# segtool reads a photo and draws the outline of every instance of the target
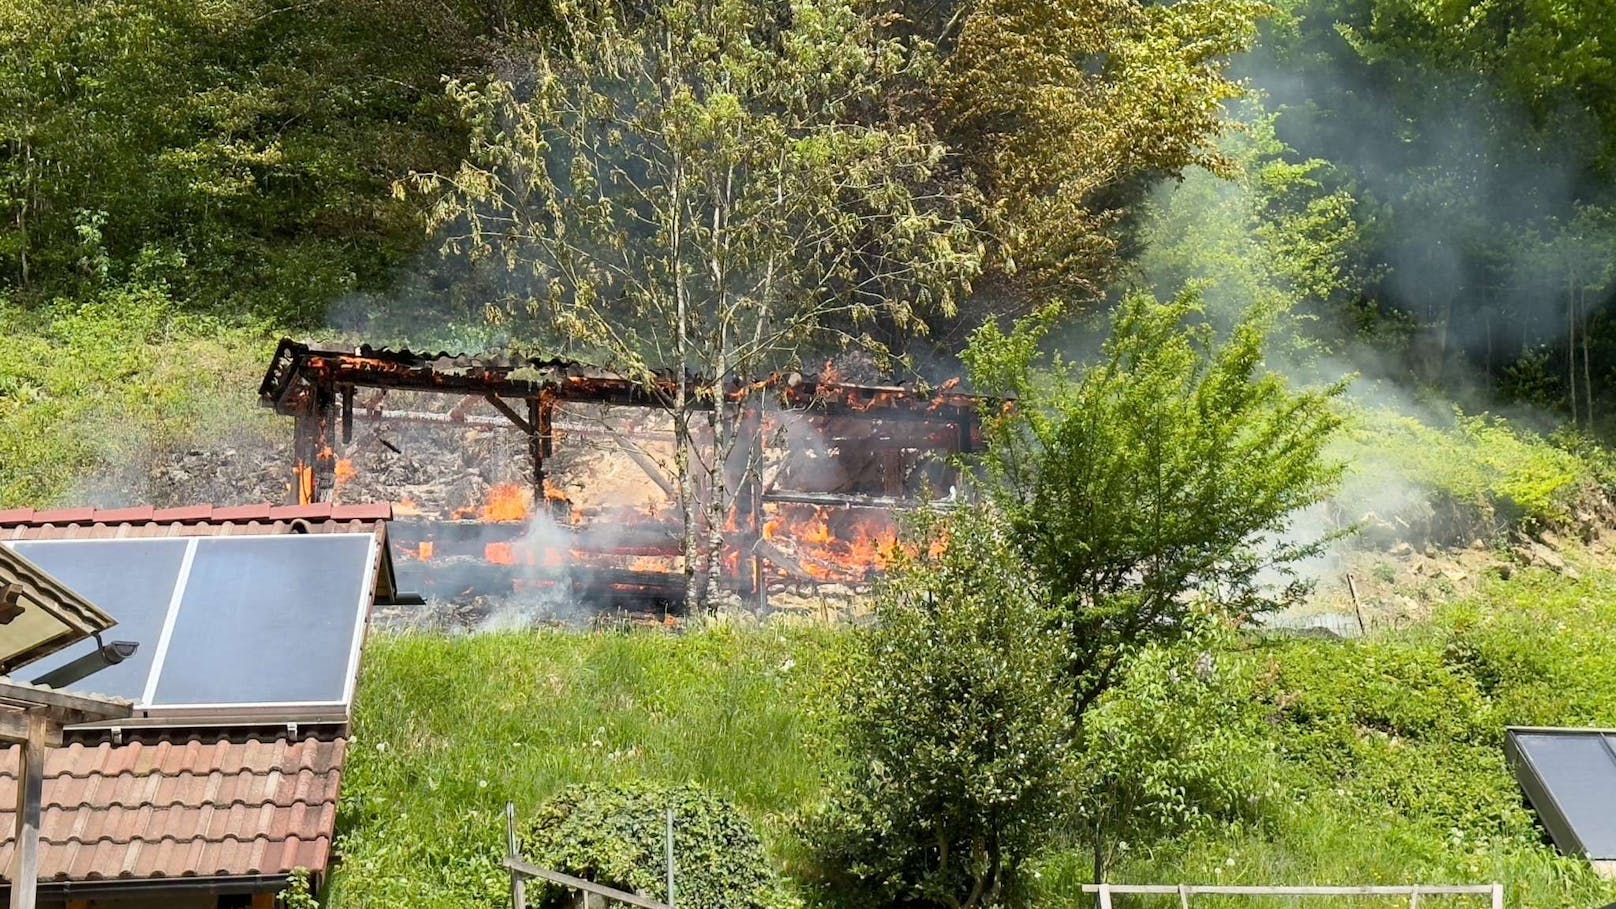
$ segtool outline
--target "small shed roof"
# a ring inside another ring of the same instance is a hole
[[[342,737],[214,737],[154,738],[150,741],[75,743],[51,751],[46,756],[41,828],[40,878],[43,890],[68,882],[95,883],[108,890],[154,880],[251,878],[242,889],[276,889],[296,867],[323,874],[329,864],[339,786],[347,744]],[[0,869],[9,867],[15,843],[11,835],[17,792],[18,749],[14,746],[0,752]]]

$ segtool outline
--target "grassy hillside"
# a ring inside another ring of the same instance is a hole
[[[191,444],[231,445],[262,438],[277,429],[257,407],[253,395],[274,344],[268,329],[237,326],[182,312],[160,291],[109,293],[84,306],[61,303],[31,311],[0,298],[0,338],[4,338],[0,367],[0,507],[106,503],[117,500],[151,501],[138,484],[163,452]],[[119,485],[137,485],[133,493],[120,493]]]
[[[367,652],[355,726],[356,740],[342,794],[342,867],[330,898],[331,906],[496,906],[508,904],[507,878],[499,871],[505,801],[526,811],[568,783],[646,777],[677,782],[696,781],[735,801],[750,815],[779,859],[793,855],[789,820],[814,799],[825,781],[827,752],[818,738],[814,706],[840,636],[826,630],[736,632],[718,628],[694,634],[577,634],[545,631],[452,638],[426,635],[374,640]]]
[[[1616,897],[1616,888],[1546,846],[1501,757],[1502,730],[1512,724],[1616,724],[1616,575],[1602,552],[1577,551],[1580,580],[1533,568],[1490,579],[1475,594],[1440,608],[1430,625],[1353,642],[1235,636],[1217,647],[1217,678],[1192,692],[1167,681],[1187,654],[1149,653],[1101,715],[1138,733],[1129,758],[1144,781],[1136,810],[1170,819],[1157,836],[1123,846],[1113,880],[1270,883],[1506,882],[1511,906],[1587,906]],[[343,863],[331,905],[496,906],[505,897],[497,864],[505,800],[527,809],[566,782],[637,777],[701,782],[732,798],[758,823],[775,858],[800,881],[812,873],[791,821],[819,797],[830,769],[834,726],[814,709],[833,680],[836,649],[855,631],[715,628],[680,635],[536,632],[453,638],[403,637],[372,642],[361,691],[355,748],[344,790]],[[1040,906],[1073,906],[1092,866],[1087,842],[1072,834],[1068,847],[1040,863]]]

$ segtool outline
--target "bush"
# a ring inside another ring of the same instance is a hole
[[[676,786],[642,781],[614,786],[586,784],[569,787],[542,806],[528,823],[520,842],[524,857],[533,864],[666,902],[666,816],[670,807],[674,811],[675,898],[678,909],[777,909],[790,905],[755,832],[732,805],[691,784]],[[565,890],[551,886],[535,903],[540,906],[559,907],[568,904]]]
[[[1013,547],[1005,523],[991,515],[963,510],[925,530],[930,550],[904,562],[877,595],[877,623],[864,640],[844,695],[849,773],[816,826],[824,862],[850,891],[864,897],[857,905],[988,906],[1014,896],[1021,864],[1047,842],[1068,792],[1071,692],[1061,687],[1062,640]]]
[[[1105,868],[1128,843],[1150,843],[1220,828],[1224,824],[1257,821],[1280,795],[1277,750],[1268,739],[1261,709],[1252,696],[1249,659],[1230,646],[1233,637],[1210,627],[1173,646],[1150,645],[1129,662],[1123,683],[1111,689],[1084,718],[1077,790],[1097,868]]]

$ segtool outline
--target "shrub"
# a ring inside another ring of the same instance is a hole
[[[1173,646],[1150,645],[1129,662],[1124,683],[1110,690],[1084,718],[1077,790],[1097,869],[1103,870],[1126,844],[1158,842],[1261,817],[1279,790],[1277,751],[1269,741],[1244,654],[1229,647],[1229,636],[1209,628]]]
[[[582,784],[565,789],[540,808],[527,825],[520,842],[524,857],[533,864],[666,902],[666,816],[670,807],[674,813],[675,897],[678,909],[779,909],[789,905],[756,834],[734,806],[691,784],[678,786],[642,781],[613,786]],[[566,893],[551,886],[535,904],[552,907],[566,906]]]
[[[944,905],[960,909],[994,904],[1014,895],[1021,863],[1046,843],[1067,792],[1071,693],[1061,687],[1062,640],[1013,547],[1006,524],[990,514],[964,510],[923,530],[931,548],[904,563],[877,595],[877,624],[863,641],[844,695],[849,773],[816,826],[826,868],[835,868],[847,888],[865,898],[856,904]]]

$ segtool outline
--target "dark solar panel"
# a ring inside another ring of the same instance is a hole
[[[138,540],[54,541],[25,541],[12,544],[15,550],[115,618],[118,624],[105,635],[105,640],[130,640],[140,643],[136,654],[123,662],[99,671],[73,685],[78,690],[138,700],[143,697],[159,639],[189,542],[181,539],[142,539]],[[17,675],[33,679],[95,650],[94,640],[82,641],[23,668]]]
[[[1569,854],[1582,853],[1595,860],[1616,859],[1616,749],[1616,739],[1598,730],[1513,730],[1509,733],[1510,755],[1523,789],[1558,847]]]
[[[138,641],[137,655],[75,683],[75,689],[130,698],[143,708],[187,709],[186,715],[264,716],[264,709],[302,718],[314,704],[321,717],[351,700],[359,637],[373,590],[375,537],[369,534],[312,534],[267,536],[18,542],[15,549],[119,620],[108,639]],[[23,668],[21,675],[33,679],[95,648],[89,640]]]
[[[351,662],[364,597],[371,575],[371,536],[300,535],[263,538],[212,538],[200,540],[150,706],[316,703],[345,702],[353,669]]]

